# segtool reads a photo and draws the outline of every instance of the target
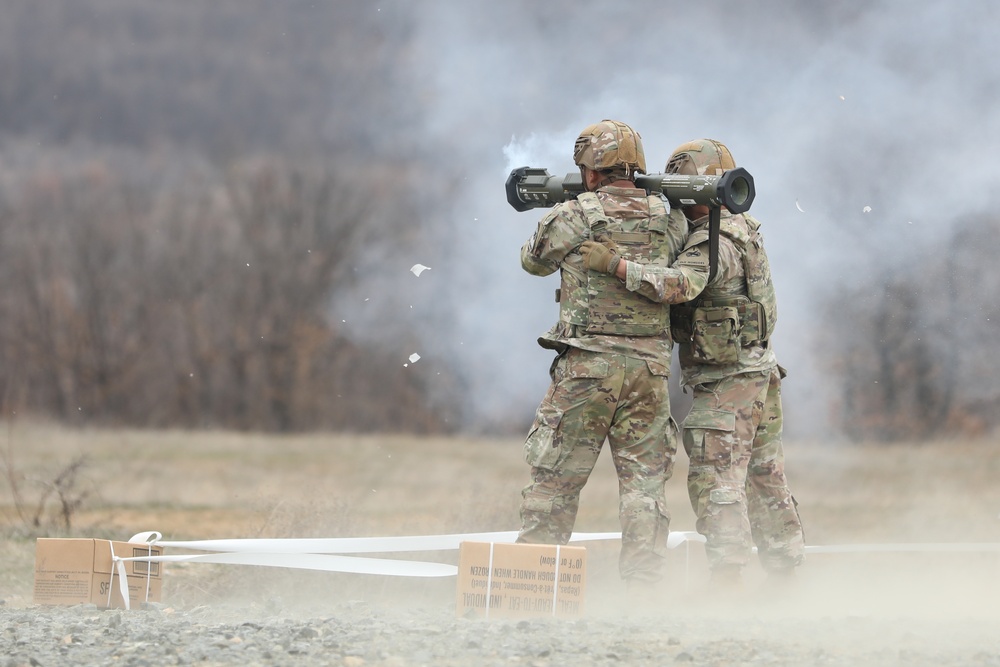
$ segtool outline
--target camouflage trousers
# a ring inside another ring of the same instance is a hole
[[[522,491],[520,543],[566,544],[572,534],[578,510],[580,494],[597,461],[604,443],[607,439],[619,481],[619,514],[623,537],[618,568],[623,579],[638,581],[658,581],[662,576],[669,522],[663,487],[670,476],[677,445],[676,426],[671,417],[668,396],[668,366],[616,355],[569,348],[552,363],[550,388],[539,406],[524,447],[524,459],[531,466],[531,481]]]
[[[766,571],[780,571],[800,564],[804,557],[804,538],[796,503],[786,482],[782,444],[782,413],[779,370],[742,374],[694,387],[694,405],[684,422],[683,442],[690,459],[688,482],[689,497],[696,516],[698,532],[706,537],[706,553],[710,567],[745,566],[752,553],[751,541],[757,546],[759,560]]]

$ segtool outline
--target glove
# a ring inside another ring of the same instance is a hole
[[[609,240],[601,242],[587,239],[580,247],[579,251],[583,257],[584,265],[592,270],[614,275],[621,258],[616,244]]]

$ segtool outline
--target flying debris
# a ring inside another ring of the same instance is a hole
[[[804,210],[799,203],[798,200],[796,200],[795,205],[798,210],[798,211],[803,213],[805,212]]]
[[[872,210],[870,206],[865,206],[863,209],[863,213],[868,213]]]
[[[410,362],[411,363],[415,363],[421,358],[419,354],[415,353],[412,353],[408,358]]]
[[[431,268],[418,263],[412,266],[410,270],[415,276],[419,277],[423,271],[428,270]]]

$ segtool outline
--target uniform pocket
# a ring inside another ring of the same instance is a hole
[[[559,358],[554,377],[556,381],[561,381],[579,379],[602,379],[608,377],[611,373],[611,366],[608,360],[599,353],[571,348],[566,354]]]
[[[665,377],[669,377],[670,369],[669,365],[647,359],[646,363],[650,373],[655,376]]]
[[[697,308],[694,312],[692,331],[692,355],[701,363],[709,365],[723,365],[737,362],[739,358],[740,343],[739,316],[737,308],[729,306]]]
[[[701,409],[692,409],[686,417],[683,423],[684,428],[697,428],[730,431],[735,430],[736,417],[735,413],[723,410]]]
[[[683,422],[685,448],[693,465],[713,465],[719,468],[727,468],[731,462],[736,419],[735,413],[722,410],[704,409],[692,409]]]
[[[525,441],[523,449],[523,455],[525,462],[534,467],[546,469],[553,469],[560,459],[562,440],[559,429],[563,413],[547,403],[543,403],[537,410],[534,422]]]
[[[741,497],[740,490],[723,487],[712,489],[709,494],[709,503],[720,505],[735,504],[739,502]]]

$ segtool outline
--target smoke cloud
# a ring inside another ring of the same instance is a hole
[[[428,122],[408,129],[438,167],[425,176],[448,194],[447,200],[420,203],[433,257],[382,258],[386,274],[404,275],[416,261],[434,268],[408,288],[412,307],[366,319],[402,318],[431,353],[456,359],[463,374],[469,422],[522,427],[545,390],[551,353],[536,346],[535,338],[555,322],[557,277],[539,279],[521,271],[518,250],[532,232],[541,212],[516,213],[507,205],[502,187],[511,167],[545,166],[553,175],[573,171],[572,142],[583,127],[604,117],[622,120],[641,132],[650,171],[661,171],[673,147],[700,136],[722,140],[755,178],[758,195],[751,213],[761,220],[778,290],[780,319],[775,341],[780,363],[790,369],[784,392],[788,434],[823,434],[832,387],[824,374],[819,312],[826,296],[867,283],[885,264],[903,261],[934,245],[956,221],[995,206],[997,171],[990,148],[1000,141],[1000,115],[994,113],[1000,87],[1000,45],[987,26],[997,25],[999,6],[986,0],[955,5],[884,0],[865,3],[802,3],[789,0],[705,3],[636,1],[611,7],[594,1],[389,3],[377,7],[382,14],[410,12],[418,43],[411,64],[420,99],[395,99],[398,105],[424,105]],[[421,310],[437,312],[447,303],[450,317],[419,317]],[[360,293],[349,295],[338,308],[364,298]],[[361,280],[359,291],[375,287]]]

